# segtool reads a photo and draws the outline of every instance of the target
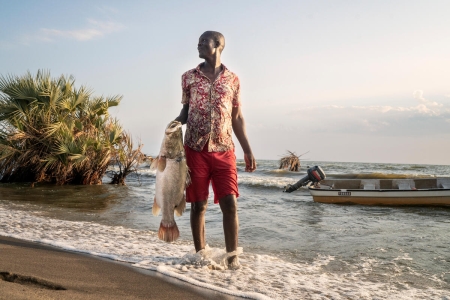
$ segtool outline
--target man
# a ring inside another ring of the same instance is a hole
[[[188,71],[182,75],[183,108],[176,120],[187,125],[185,137],[185,146],[187,163],[190,170],[191,184],[186,191],[186,201],[191,203],[191,210],[190,221],[195,248],[197,252],[205,248],[205,215],[210,181],[214,192],[214,203],[219,204],[223,214],[223,224],[225,239],[226,251],[231,254],[227,259],[229,269],[236,269],[240,267],[237,256],[233,252],[237,250],[239,225],[237,211],[238,185],[234,149],[231,133],[234,132],[244,152],[245,171],[252,172],[256,169],[256,163],[246,133],[244,120],[240,107],[240,85],[238,77],[227,69],[221,62],[221,54],[225,46],[225,38],[220,32],[207,31],[199,37],[198,47],[199,57],[205,60],[196,68]]]

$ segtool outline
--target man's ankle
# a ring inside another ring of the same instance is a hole
[[[233,255],[233,256],[228,257],[227,261],[228,263],[228,269],[232,270],[236,270],[241,268],[241,266],[239,262],[239,259],[237,255]]]

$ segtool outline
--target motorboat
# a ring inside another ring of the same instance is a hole
[[[450,177],[411,178],[367,179],[327,179],[324,171],[319,166],[315,166],[307,170],[307,174],[296,183],[292,185],[288,184],[283,191],[290,193],[302,187],[308,187],[314,201],[322,203],[349,204],[378,205],[434,205],[443,206],[450,205]]]
[[[450,205],[450,178],[441,178],[387,179],[326,179],[309,186],[309,190],[315,202],[326,203],[344,204],[347,203],[369,205],[440,205],[438,206]]]

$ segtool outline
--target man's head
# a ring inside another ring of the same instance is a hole
[[[216,54],[220,55],[223,50],[225,46],[225,40],[224,36],[220,33],[215,31],[206,31],[200,36],[198,44],[199,58],[205,58],[212,55],[216,55]]]

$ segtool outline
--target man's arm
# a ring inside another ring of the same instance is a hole
[[[183,107],[181,111],[180,112],[179,116],[176,119],[175,117],[175,121],[178,121],[182,123],[182,124],[186,124],[188,116],[189,106],[189,104],[183,104]]]
[[[245,172],[253,172],[256,168],[256,162],[251,149],[246,133],[245,125],[245,121],[243,115],[241,111],[240,106],[236,107],[233,107],[232,112],[232,124],[233,130],[244,152],[244,158],[246,165]]]

